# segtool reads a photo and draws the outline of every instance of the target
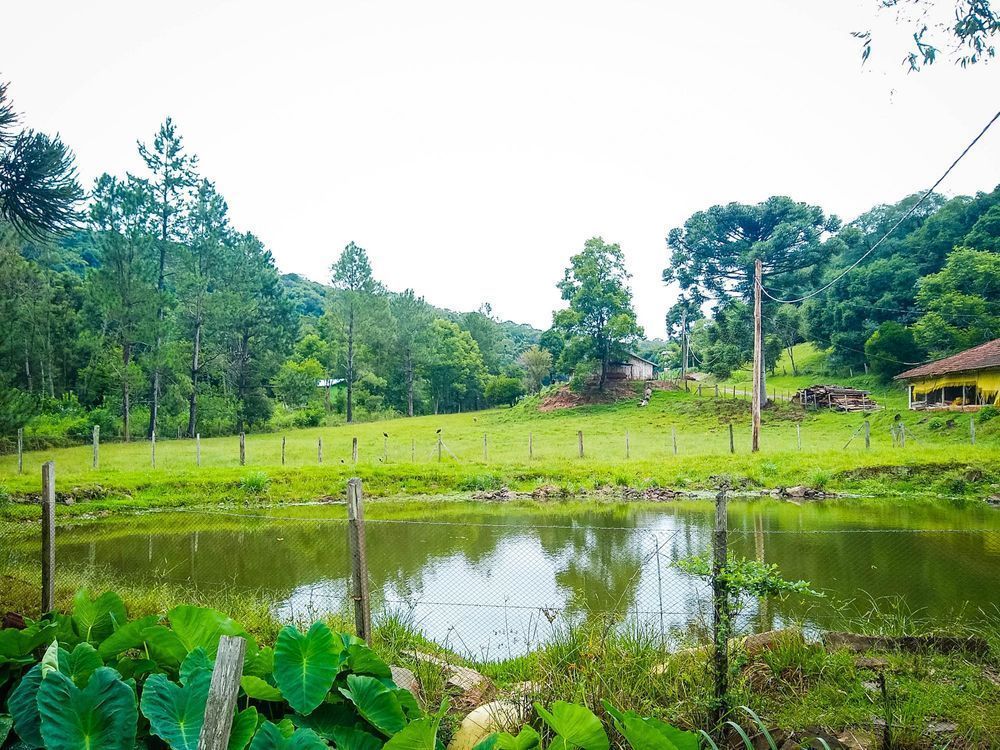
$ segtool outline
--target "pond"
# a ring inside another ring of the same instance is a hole
[[[480,660],[520,655],[544,642],[564,621],[607,615],[636,621],[667,638],[697,631],[706,622],[707,588],[704,581],[677,570],[676,560],[710,550],[713,510],[711,502],[685,501],[656,504],[598,503],[408,503],[384,501],[368,503],[367,544],[371,588],[376,617],[393,612],[418,626],[429,638]],[[976,617],[1000,604],[1000,511],[899,507],[888,502],[860,501],[795,505],[770,501],[737,501],[730,504],[730,549],[733,554],[777,564],[785,578],[805,580],[826,596],[821,600],[796,597],[762,606],[748,601],[743,624],[764,629],[792,619],[822,625],[836,605],[882,597],[902,597],[908,608],[930,618]],[[129,582],[171,582],[204,590],[246,591],[264,596],[281,619],[299,621],[332,612],[348,612],[349,563],[344,506],[333,504],[243,510],[166,512],[80,523],[59,529],[57,547],[60,571],[93,566]],[[37,559],[36,530],[8,548],[7,565],[23,565]]]

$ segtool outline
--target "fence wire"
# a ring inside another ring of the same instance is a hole
[[[558,522],[524,513],[501,513],[498,521],[471,506],[465,515],[366,521],[368,573],[375,624],[400,623],[446,648],[477,661],[503,660],[543,647],[571,624],[599,622],[639,628],[673,646],[707,639],[712,594],[706,580],[681,570],[680,561],[712,551],[711,515],[641,512],[612,515],[606,523],[592,516]],[[320,617],[340,618],[345,629],[351,629],[350,565],[345,508],[337,504],[269,509],[193,509],[61,522],[56,531],[56,602],[65,608],[78,588],[113,589],[169,604],[188,600],[225,610],[252,605],[281,622],[301,623]],[[785,579],[807,581],[823,598],[794,595],[783,600],[741,602],[738,624],[742,631],[764,631],[792,623],[822,628],[853,607],[857,612],[883,599],[929,620],[999,613],[1000,529],[784,529],[776,517],[744,511],[731,515],[728,542],[730,556],[774,564]],[[0,609],[38,615],[41,545],[39,522],[0,522]]]

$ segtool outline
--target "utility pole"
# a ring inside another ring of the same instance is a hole
[[[686,309],[682,309],[682,318],[681,322],[682,330],[682,334],[681,369],[681,379],[687,391],[687,383],[688,347],[687,337],[686,314]]]
[[[754,283],[754,337],[753,360],[752,427],[752,452],[759,452],[762,398],[763,349],[762,332],[762,296],[761,292],[762,278],[762,260],[758,258],[755,262]]]

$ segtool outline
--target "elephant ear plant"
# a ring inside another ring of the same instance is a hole
[[[304,750],[333,747],[349,750],[438,750],[438,731],[446,706],[432,716],[426,716],[411,694],[394,684],[388,666],[362,641],[317,622],[304,633],[291,626],[282,629],[273,647],[260,647],[238,623],[217,610],[191,606],[176,607],[164,617],[152,616],[130,620],[120,597],[111,592],[95,597],[84,591],[75,596],[72,614],[51,613],[38,621],[26,621],[24,629],[0,629],[0,748],[67,750],[121,750],[146,749],[197,750],[216,655],[222,635],[243,637],[247,647],[228,750]]]

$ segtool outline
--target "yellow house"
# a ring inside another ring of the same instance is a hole
[[[911,369],[896,376],[897,380],[907,381],[909,385],[909,409],[977,409],[986,404],[1000,405],[1000,339],[996,339],[952,356]]]

